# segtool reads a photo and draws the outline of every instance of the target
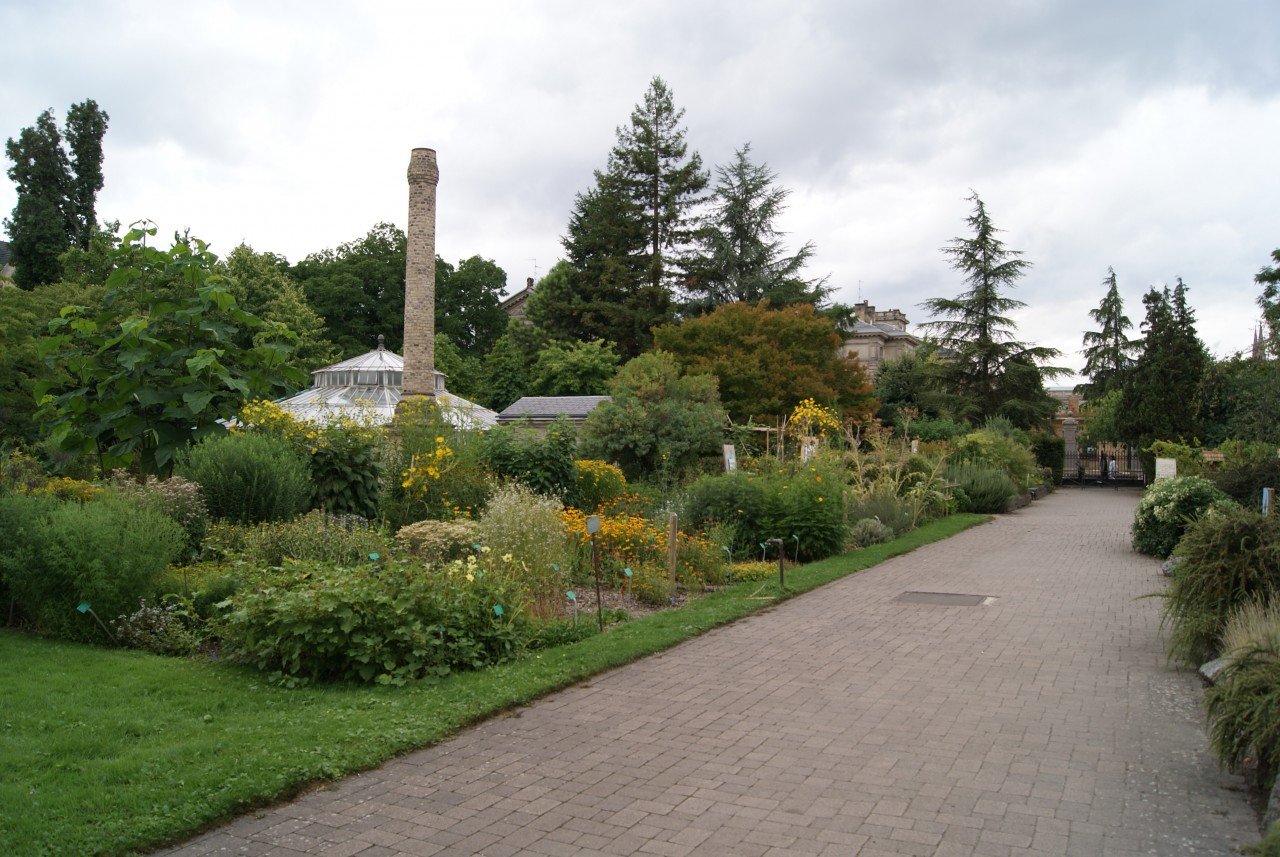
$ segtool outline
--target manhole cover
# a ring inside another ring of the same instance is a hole
[[[969,594],[908,591],[898,596],[895,600],[902,603],[922,604],[942,606],[976,606],[989,605],[996,600],[994,596],[989,596]]]

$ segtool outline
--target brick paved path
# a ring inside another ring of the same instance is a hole
[[[1206,749],[1196,677],[1167,670],[1158,635],[1158,601],[1134,599],[1161,587],[1157,563],[1129,552],[1127,528],[1138,493],[1068,488],[1025,509],[536,703],[514,716],[497,717],[449,741],[259,815],[249,815],[187,844],[178,853],[377,855],[484,854],[837,855],[1223,854],[1256,837],[1254,819],[1234,778],[1220,774]],[[996,595],[991,605],[964,608],[895,602],[904,590]]]

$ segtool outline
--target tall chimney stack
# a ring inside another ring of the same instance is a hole
[[[439,177],[435,150],[428,148],[414,148],[407,173],[409,192],[404,329],[404,361],[402,398],[413,396],[435,396],[434,345],[436,191]]]

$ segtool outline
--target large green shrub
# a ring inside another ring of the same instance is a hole
[[[1225,459],[1219,470],[1211,475],[1212,481],[1230,497],[1246,507],[1259,508],[1262,488],[1269,487],[1280,491],[1280,456],[1276,447],[1270,444],[1227,441],[1221,447]]]
[[[810,463],[798,466],[791,474],[773,478],[771,488],[777,493],[778,513],[770,528],[770,535],[782,539],[788,556],[801,561],[816,560],[838,553],[843,549],[847,534],[843,505],[844,497],[841,472],[838,463],[832,460],[817,458]]]
[[[850,526],[867,519],[877,520],[889,528],[891,533],[905,532],[912,528],[912,511],[906,499],[895,490],[895,485],[889,482],[879,481],[869,484],[852,486],[846,493],[846,521]]]
[[[594,459],[587,459],[574,461],[575,482],[573,505],[589,513],[598,510],[601,506],[621,498],[627,492],[627,481],[620,468],[606,462]]]
[[[1042,482],[1043,477],[1028,443],[1024,442],[1025,433],[1017,430],[1002,431],[997,424],[968,434],[957,443],[954,461],[1000,469],[1008,475],[1018,493],[1024,493],[1031,487]]]
[[[1007,511],[1011,500],[1017,495],[1018,491],[1008,474],[1003,468],[987,464],[961,461],[950,465],[944,471],[945,477],[954,487],[959,511],[986,514],[998,514]]]
[[[1163,559],[1171,554],[1191,522],[1213,506],[1232,503],[1227,496],[1209,480],[1196,476],[1187,476],[1157,481],[1147,488],[1137,507],[1132,528],[1134,550]]]
[[[743,472],[701,477],[692,483],[685,492],[682,520],[693,526],[704,527],[716,523],[733,525],[732,549],[735,556],[745,556],[758,549],[758,543],[769,537],[767,531],[777,514],[776,498],[766,487],[766,479]]]
[[[428,519],[401,527],[395,534],[396,544],[401,550],[418,559],[431,564],[443,564],[463,558],[474,551],[478,536],[478,523],[469,519],[457,519],[450,521],[432,520]]]
[[[140,599],[151,595],[166,567],[181,555],[187,540],[182,528],[160,512],[109,496],[83,504],[17,495],[0,499],[0,531],[7,535],[0,545],[0,573],[17,605],[41,632],[69,639],[100,642],[106,635],[89,615],[77,612],[77,606],[85,602],[104,623],[135,610]]]
[[[309,466],[285,441],[268,435],[245,432],[235,432],[204,441],[184,452],[179,458],[177,469],[179,474],[198,483],[211,517],[244,523],[253,523],[288,519],[306,510],[313,489],[308,478]]]
[[[1191,666],[1197,666],[1218,654],[1224,628],[1233,613],[1251,600],[1268,598],[1280,588],[1280,526],[1275,519],[1233,505],[1209,510],[1191,524],[1177,546],[1180,561],[1175,568],[1170,586],[1165,593],[1165,618],[1171,628],[1168,644],[1170,657]]]
[[[1218,676],[1215,684],[1205,692],[1211,745],[1224,766],[1239,770],[1249,758],[1255,762],[1258,786],[1264,791],[1269,790],[1280,768],[1280,628],[1273,628],[1272,633],[1233,653],[1229,663]]]
[[[574,453],[577,442],[573,427],[562,418],[548,428],[544,434],[531,429],[513,426],[502,426],[491,429],[484,439],[482,460],[491,471],[501,478],[517,481],[542,494],[556,497],[563,501],[571,500],[576,480]]]
[[[274,679],[289,684],[319,680],[344,680],[398,684],[426,676],[442,676],[454,671],[476,669],[514,657],[520,650],[528,629],[512,594],[497,575],[486,574],[473,558],[434,572],[406,563],[351,568],[319,563],[303,564],[265,576],[253,589],[238,592],[219,628],[226,652],[272,674]]]
[[[1065,442],[1063,438],[1047,432],[1036,432],[1031,435],[1031,447],[1037,464],[1042,468],[1047,468],[1051,471],[1053,483],[1058,486],[1062,483],[1065,451]]]
[[[483,460],[484,437],[480,431],[453,427],[432,399],[412,399],[402,402],[396,413],[387,450],[389,466],[382,499],[382,516],[392,530],[426,519],[446,520],[480,516],[496,485]]]

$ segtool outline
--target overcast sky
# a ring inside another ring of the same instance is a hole
[[[980,193],[1006,242],[1035,265],[1014,294],[1029,305],[1016,315],[1021,337],[1064,350],[1064,364],[1078,370],[1080,341],[1111,265],[1135,325],[1142,319],[1141,294],[1151,285],[1186,280],[1204,341],[1219,356],[1247,348],[1258,316],[1254,276],[1280,244],[1280,3],[1257,2],[761,2],[315,3],[0,2],[6,73],[0,76],[0,138],[13,136],[48,106],[62,119],[69,104],[92,97],[109,113],[100,219],[152,219],[164,233],[189,228],[223,254],[242,241],[293,260],[361,236],[380,220],[405,226],[409,149],[432,146],[441,163],[437,251],[451,263],[478,253],[506,269],[510,291],[555,263],[574,195],[585,189],[653,75],[664,77],[685,113],[688,141],[709,166],[726,162],[745,141],[793,192],[783,224],[794,246],[812,239],[818,247],[812,274],[828,274],[840,300],[903,309],[914,322],[927,320],[917,304],[963,288],[938,249],[965,230],[970,188]],[[13,185],[0,176],[0,213],[14,207]]]

